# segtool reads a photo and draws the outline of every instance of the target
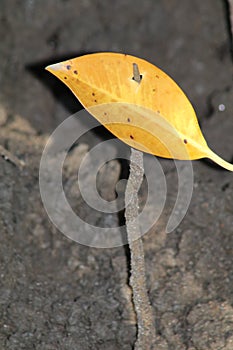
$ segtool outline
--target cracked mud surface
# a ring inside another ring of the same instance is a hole
[[[83,246],[71,241],[54,228],[47,216],[40,198],[38,179],[39,162],[47,138],[57,125],[81,107],[69,91],[43,69],[45,64],[86,52],[103,51],[119,51],[145,58],[160,67],[175,79],[188,95],[196,110],[206,139],[213,150],[232,163],[233,103],[232,63],[224,2],[215,0],[128,1],[105,2],[98,0],[52,0],[48,2],[29,0],[21,1],[3,0],[1,4],[0,23],[1,40],[0,48],[0,145],[26,163],[23,171],[10,162],[0,158],[0,327],[0,349],[78,350],[99,349],[132,349],[136,334],[135,319],[130,300],[131,292],[127,285],[128,277],[127,250],[123,247],[108,249],[96,249]],[[233,350],[233,174],[204,161],[193,161],[194,189],[189,210],[179,227],[173,233],[165,234],[164,228],[177,192],[174,183],[176,172],[172,161],[160,161],[165,170],[168,187],[168,204],[157,225],[144,238],[149,295],[155,312],[159,350]],[[83,156],[94,143],[104,139],[100,134],[88,134],[68,156],[64,170],[64,183],[72,206],[78,208],[82,217],[102,225],[117,225],[118,215],[95,216],[74,191],[77,168]],[[115,184],[125,171],[122,163],[114,161],[99,174],[98,185],[101,195],[108,200],[114,199]]]

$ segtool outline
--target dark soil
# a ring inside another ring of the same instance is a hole
[[[26,0],[22,1],[2,0],[0,14],[0,145],[27,164],[22,169],[4,157],[0,158],[0,279],[0,349],[51,350],[132,349],[136,335],[135,318],[131,301],[131,292],[128,286],[128,256],[126,247],[107,249],[90,248],[69,240],[52,225],[44,209],[40,196],[38,178],[39,163],[43,149],[50,133],[72,113],[80,109],[79,103],[60,82],[43,69],[46,65],[86,53],[101,51],[114,51],[127,53],[144,58],[158,66],[174,78],[188,95],[195,108],[205,136],[212,149],[229,161],[233,160],[232,140],[233,130],[233,102],[232,61],[229,28],[225,1],[213,0],[156,0],[103,1],[99,0]],[[164,230],[168,217],[169,207],[165,210],[158,224],[144,238],[149,296],[155,312],[158,344],[156,350],[233,350],[233,174],[205,161],[194,161],[194,191],[190,207],[184,219],[177,229],[168,235]],[[108,201],[112,199],[116,181],[123,172],[127,173],[124,162],[120,163],[115,159],[115,172],[107,171],[108,177],[106,181],[99,181],[99,189]],[[78,164],[65,167],[65,179],[73,178],[82,153],[93,144],[94,140],[104,140],[104,135],[91,133],[82,141],[85,145],[76,149],[75,158]],[[176,197],[176,189],[172,185],[176,172],[170,161],[160,161],[166,172],[169,189],[168,202]],[[81,214],[88,219],[91,214],[86,206]],[[111,217],[113,225],[119,220],[118,214]],[[102,219],[92,215],[92,222],[98,222]],[[75,202],[75,195],[70,199]],[[222,111],[220,105],[226,108]]]

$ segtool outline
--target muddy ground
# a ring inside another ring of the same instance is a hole
[[[44,70],[45,65],[82,54],[99,51],[115,51],[128,53],[147,59],[169,73],[185,91],[194,105],[205,136],[211,148],[232,163],[233,103],[232,60],[226,2],[218,0],[143,0],[114,1],[86,0],[26,0],[20,1],[2,0],[0,4],[0,145],[27,164],[23,169],[0,157],[0,278],[0,349],[75,350],[99,349],[103,350],[132,349],[136,335],[135,318],[131,302],[131,294],[128,284],[128,248],[97,249],[84,246],[70,240],[55,228],[48,218],[41,201],[38,180],[39,161],[49,133],[72,113],[80,109],[79,103],[61,83]],[[158,223],[144,238],[149,296],[155,313],[158,350],[233,350],[233,174],[205,161],[193,161],[194,191],[189,209],[184,219],[177,229],[167,235],[164,231],[170,208],[177,194],[177,186],[172,186],[176,173],[175,167],[161,160],[169,186],[168,205]],[[116,161],[99,182],[99,189],[108,201],[113,198],[116,181],[127,173],[124,162]],[[75,150],[73,157],[63,172],[67,181],[74,181],[81,155],[91,147],[93,140],[102,141],[105,137],[97,133],[90,133]],[[84,207],[81,215],[97,223],[103,219]],[[79,207],[81,199],[71,194],[73,206]],[[117,213],[107,222],[110,226],[119,220]],[[105,176],[112,173],[112,181]]]

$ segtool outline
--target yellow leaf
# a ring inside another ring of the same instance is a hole
[[[200,130],[194,109],[186,96],[176,83],[166,74],[157,67],[142,59],[128,55],[116,53],[98,53],[83,56],[49,66],[46,69],[55,75],[68,86],[83,105],[93,116],[117,137],[132,147],[161,157],[188,160],[198,159],[207,157],[226,169],[233,171],[233,165],[225,161],[210,150]],[[137,67],[141,75],[134,79],[138,74]]]

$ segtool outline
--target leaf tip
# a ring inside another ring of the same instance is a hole
[[[56,71],[57,71],[61,70],[62,66],[61,68],[61,63],[57,63],[55,64],[50,65],[46,67],[45,66],[45,70],[47,70],[51,72]]]
[[[233,173],[233,164],[226,161],[220,157],[212,151],[210,150],[209,154],[206,156],[212,160],[220,166],[224,168],[229,171],[232,171]]]

